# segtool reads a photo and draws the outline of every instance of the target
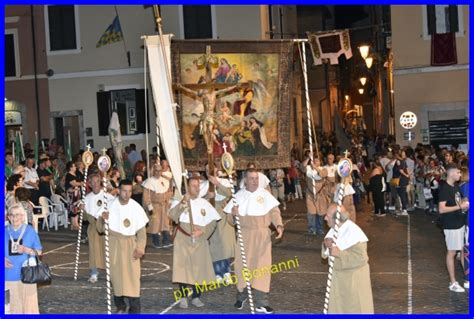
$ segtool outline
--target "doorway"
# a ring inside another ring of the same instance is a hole
[[[70,135],[72,156],[78,154],[80,149],[85,145],[84,141],[84,137],[83,118],[82,111],[70,111],[68,112],[52,112],[52,126],[54,129],[54,134],[52,134],[56,140],[57,144],[63,146],[65,154],[68,146],[68,134]]]

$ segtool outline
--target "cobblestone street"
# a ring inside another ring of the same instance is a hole
[[[469,293],[455,293],[448,290],[449,279],[445,265],[445,246],[442,232],[436,225],[433,218],[418,210],[411,213],[409,217],[388,215],[384,217],[374,217],[369,206],[365,204],[358,207],[357,222],[369,237],[368,250],[375,310],[378,314],[463,314],[469,311]],[[288,204],[288,210],[282,214],[287,229],[282,241],[273,245],[273,264],[298,257],[299,267],[273,275],[269,304],[275,309],[275,313],[309,313],[322,314],[327,276],[327,263],[320,258],[322,237],[306,236],[306,214],[303,200]],[[106,312],[105,272],[101,272],[98,283],[88,283],[87,245],[81,245],[80,269],[78,282],[73,281],[76,233],[62,229],[40,232],[45,254],[43,261],[50,265],[54,274],[52,285],[39,287],[40,312],[44,314],[75,313],[97,314]],[[234,309],[236,287],[223,287],[203,294],[202,301],[206,304],[202,309],[191,306],[183,311],[174,301],[173,292],[178,286],[171,283],[172,249],[156,249],[148,245],[145,258],[142,263],[142,313],[250,313],[248,302],[242,311]],[[457,279],[462,283],[461,268],[458,262]],[[411,259],[411,271],[408,263]]]

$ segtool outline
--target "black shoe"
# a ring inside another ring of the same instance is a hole
[[[160,234],[152,234],[152,243],[155,248],[163,248],[162,243],[161,245],[161,241]]]
[[[247,299],[247,298],[242,301],[240,301],[238,300],[234,305],[234,307],[238,309],[238,310],[242,310],[243,308],[243,306],[245,302]]]
[[[258,307],[255,309],[257,313],[258,312],[268,314],[272,314],[274,311],[271,307],[267,306],[261,306],[263,307]]]
[[[162,232],[163,238],[163,248],[167,248],[173,246],[173,244],[171,240],[170,233],[168,231],[164,231]]]
[[[115,313],[116,314],[126,314],[126,312],[127,314],[126,309],[117,309]]]

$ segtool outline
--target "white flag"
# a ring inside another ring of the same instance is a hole
[[[152,90],[157,112],[156,122],[160,129],[162,146],[170,166],[177,189],[181,190],[183,174],[181,146],[175,111],[173,107],[172,98],[169,88],[171,85],[171,74],[170,49],[171,35],[163,35],[166,56],[166,60],[164,59],[159,36],[147,36],[146,41]],[[168,63],[168,74],[166,74],[166,68],[165,63]]]

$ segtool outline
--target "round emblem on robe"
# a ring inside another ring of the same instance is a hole
[[[123,222],[124,226],[128,228],[129,226],[130,228],[131,223],[129,219],[125,219]]]
[[[97,202],[97,206],[100,206],[98,207],[102,206],[102,200],[98,200]]]
[[[201,214],[202,216],[206,216],[206,212],[205,209],[201,209]]]
[[[262,196],[258,196],[256,199],[257,203],[262,204],[264,203],[264,198]]]

